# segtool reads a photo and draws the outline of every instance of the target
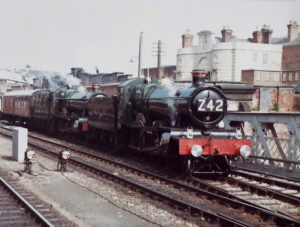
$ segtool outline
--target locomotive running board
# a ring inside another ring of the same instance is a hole
[[[129,145],[128,147],[131,149],[139,151],[146,152],[158,151],[158,148],[155,146],[139,147],[140,146]]]

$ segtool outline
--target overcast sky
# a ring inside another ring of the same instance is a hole
[[[137,61],[131,63],[130,58],[137,60],[139,33],[144,31],[143,46],[143,67],[155,66],[156,60],[151,51],[154,46],[154,42],[161,39],[165,45],[164,49],[163,64],[176,64],[176,50],[181,47],[181,36],[188,28],[193,35],[202,30],[212,30],[218,37],[223,26],[228,26],[233,30],[233,34],[239,38],[250,38],[256,27],[261,28],[263,24],[269,24],[273,30],[273,37],[287,36],[287,25],[290,20],[296,20],[300,25],[300,0],[184,0],[180,1],[168,0],[37,0],[0,0],[0,68],[20,68],[28,64],[37,69],[56,70],[67,72],[74,66],[83,67],[86,71],[93,72],[96,65],[103,72],[121,71],[127,73],[137,73]]]

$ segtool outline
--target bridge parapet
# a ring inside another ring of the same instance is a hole
[[[244,112],[228,112],[224,119],[224,125],[226,129],[231,129],[236,127],[240,127],[242,132],[245,137],[252,137],[252,154],[248,160],[243,160],[239,159],[235,164],[240,168],[244,168],[264,171],[266,173],[273,174],[295,178],[300,178],[300,114],[294,113],[272,113]]]

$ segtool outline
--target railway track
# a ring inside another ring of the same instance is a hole
[[[232,191],[231,193],[240,197],[246,198],[248,200],[252,200],[253,203],[260,205],[279,212],[284,213],[300,220],[300,184],[296,182],[292,182],[288,180],[277,179],[270,177],[261,176],[251,173],[240,171],[233,171],[229,177],[224,177],[219,179],[218,183],[224,187],[224,183],[228,184],[227,185],[227,190],[230,189],[232,185],[238,186],[242,190]],[[262,195],[267,197],[270,199],[267,201],[261,200]],[[254,192],[257,196],[255,197],[251,196]]]
[[[33,194],[28,192],[18,185],[16,181],[3,173],[0,173],[0,226],[41,226],[45,227],[64,226],[73,226],[62,218],[58,216],[58,214],[52,211],[51,207],[38,200]]]
[[[300,207],[300,183],[287,180],[277,179],[270,177],[261,176],[251,173],[240,171],[232,171],[229,178],[223,178],[223,181],[228,182],[226,183],[238,185],[243,188],[249,191],[253,191],[258,193],[267,195],[273,198],[279,199],[279,200],[294,204]]]
[[[216,179],[207,179],[203,180],[193,177],[188,180],[191,185],[197,185],[203,187],[205,187],[209,190],[213,190],[218,191],[219,194],[230,194],[231,196],[250,203],[254,205],[287,215],[295,219],[300,220],[300,210],[299,206],[300,202],[299,191],[293,190],[288,190],[281,187],[275,186],[271,186],[265,183],[260,184],[255,181],[249,181],[245,178],[241,179],[240,177],[236,178],[232,176],[227,177],[216,177]],[[277,190],[273,189],[276,188]]]
[[[59,149],[70,149],[75,156],[69,160],[73,163],[97,174],[105,176],[110,179],[118,182],[140,192],[165,203],[169,204],[177,210],[186,215],[191,215],[195,217],[195,222],[203,224],[208,223],[206,222],[224,225],[251,226],[264,225],[272,226],[283,225],[300,225],[300,221],[285,214],[281,214],[248,201],[209,183],[207,181],[201,183],[201,180],[194,178],[190,178],[182,180],[170,179],[153,173],[148,171],[141,170],[125,164],[102,157],[99,153],[91,152],[86,151],[82,152],[82,147],[75,145],[70,146],[65,143],[57,143],[51,140],[47,139],[42,142],[50,144],[48,147],[37,142],[30,141],[30,144],[40,150],[50,152],[57,156]],[[40,140],[43,138],[34,136],[34,140]]]

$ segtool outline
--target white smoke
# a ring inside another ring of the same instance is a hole
[[[38,78],[35,84],[38,87],[45,88],[53,90],[57,89],[59,87],[67,85],[70,87],[77,87],[80,85],[81,81],[79,78],[75,77],[71,74],[65,74],[57,72],[53,72],[37,70],[29,70],[29,74],[35,75]]]
[[[87,90],[85,87],[81,86],[79,86],[77,90],[79,93],[85,93]]]
[[[65,80],[64,81],[67,85],[72,86],[79,86],[81,82],[82,81],[78,78],[73,76],[74,75],[68,74],[64,77]]]
[[[175,127],[178,113],[175,107],[175,99],[176,93],[178,88],[175,87],[174,82],[174,81],[169,78],[166,77],[161,79],[161,86],[167,87],[168,91],[168,97],[166,100],[168,104],[169,108],[169,115],[172,128],[173,127]]]

